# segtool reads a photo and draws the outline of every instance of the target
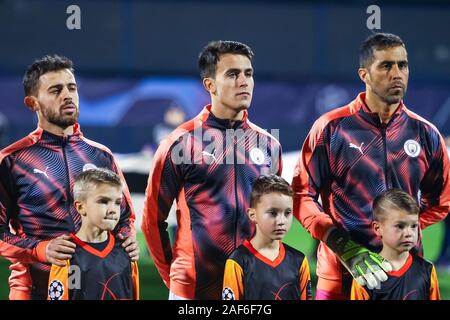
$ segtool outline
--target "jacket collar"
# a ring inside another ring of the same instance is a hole
[[[55,143],[59,142],[70,141],[74,139],[77,139],[83,136],[78,123],[75,123],[73,129],[74,131],[72,135],[65,136],[59,135],[54,134],[48,131],[47,131],[40,127],[36,127],[38,128],[30,134],[33,139],[33,140],[37,141],[39,140],[47,142],[55,142]]]
[[[201,122],[207,124],[208,126],[217,128],[225,130],[228,129],[233,129],[244,128],[248,127],[248,114],[247,110],[244,110],[244,114],[242,119],[238,120],[232,121],[228,119],[221,119],[216,117],[211,111],[211,104],[207,104],[203,109],[198,116],[201,120]]]
[[[358,94],[357,98],[354,100],[351,106],[353,112],[357,112],[366,120],[379,128],[382,124],[380,120],[378,113],[371,111],[367,105],[365,101],[366,94],[367,93],[363,92]],[[402,100],[401,100],[399,105],[389,121],[388,124],[389,125],[396,123],[401,119],[407,109]]]

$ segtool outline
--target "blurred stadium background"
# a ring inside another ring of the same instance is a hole
[[[332,108],[345,104],[364,88],[357,75],[359,45],[370,32],[366,27],[367,7],[375,3],[381,8],[381,31],[399,34],[407,45],[410,68],[410,83],[405,100],[407,106],[435,124],[445,137],[450,134],[450,1],[445,1],[311,1],[229,0],[103,1],[0,0],[0,129],[0,146],[4,146],[22,137],[35,128],[37,119],[23,104],[22,76],[27,65],[37,58],[49,53],[63,54],[74,60],[80,96],[80,124],[84,135],[109,147],[117,156],[130,188],[138,218],[136,228],[140,226],[144,192],[153,153],[160,139],[181,122],[197,114],[208,101],[208,96],[202,87],[198,75],[196,61],[199,50],[211,40],[224,39],[241,41],[251,46],[255,53],[255,90],[250,115],[252,121],[266,129],[279,129],[284,152],[284,176],[289,180],[302,143],[314,120]],[[142,299],[166,299],[167,291],[153,265],[139,233],[142,256],[140,263]],[[444,222],[424,230],[425,257],[433,261],[439,256],[445,231]],[[314,242],[296,221],[285,241],[307,253],[315,271]],[[67,30],[67,6],[77,4],[81,10],[81,30]],[[0,299],[7,299],[8,262],[0,257]],[[450,300],[450,272],[438,270],[442,297]]]

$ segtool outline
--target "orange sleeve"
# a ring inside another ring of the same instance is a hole
[[[312,300],[311,284],[310,275],[310,270],[308,261],[306,255],[299,270],[300,286],[300,300]]]
[[[145,237],[146,242],[155,265],[163,281],[168,288],[170,287],[170,266],[173,258],[172,249],[167,229],[168,225],[166,221],[175,198],[179,195],[181,188],[181,179],[178,166],[172,162],[171,155],[171,151],[172,139],[164,139],[155,154],[148,180],[145,198],[141,229]]]
[[[140,300],[140,289],[139,274],[138,265],[136,261],[132,261],[131,263],[132,273],[133,295],[134,300]]]
[[[440,300],[440,293],[438,280],[436,271],[434,265],[432,268],[430,283],[431,281],[430,288],[430,295],[429,299],[432,300]]]
[[[46,248],[49,242],[50,241],[36,241],[36,246],[30,249],[26,248],[22,248],[13,244],[0,240],[0,256],[4,257],[13,263],[33,263],[37,261],[44,263],[48,262],[46,256]],[[24,238],[11,234],[13,239],[17,238],[24,242],[30,238]],[[33,239],[29,241],[34,241]]]
[[[228,259],[225,266],[223,286],[222,297],[225,300],[242,300],[244,296],[244,286],[243,282],[244,274],[242,269],[240,265],[232,259]]]
[[[10,289],[9,298],[11,300],[31,300],[32,281],[29,269],[29,265],[18,262],[10,265],[9,268],[11,274],[8,280]]]
[[[351,293],[350,298],[352,300],[370,300],[370,297],[365,288],[360,285],[354,278],[352,281]]]
[[[68,274],[69,276],[70,261],[65,259],[65,266],[62,267],[52,264],[48,284],[48,295],[47,300],[69,300]]]
[[[292,186],[294,193],[294,215],[311,235],[316,239],[323,240],[324,236],[329,228],[333,226],[332,220],[329,214],[324,211],[318,200],[322,190],[326,186],[326,182],[330,175],[329,171],[328,158],[325,144],[323,141],[323,131],[328,121],[322,117],[315,122],[303,145],[300,157],[296,165],[292,182]]]

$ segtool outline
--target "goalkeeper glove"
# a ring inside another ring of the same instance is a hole
[[[342,264],[351,274],[356,281],[362,286],[366,285],[370,289],[379,288],[381,283],[382,282],[388,279],[386,272],[392,271],[392,266],[386,259],[351,240],[348,233],[340,229],[336,228],[331,231],[326,240],[327,246],[335,252],[339,258]]]

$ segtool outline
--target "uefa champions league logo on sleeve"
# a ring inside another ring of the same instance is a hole
[[[50,300],[59,300],[63,297],[65,289],[63,284],[61,281],[57,280],[53,280],[50,284],[49,286],[48,293]]]
[[[65,298],[68,299],[68,293],[70,293],[65,290],[72,290],[76,289],[81,290],[81,268],[77,265],[70,265],[66,271],[68,275],[67,280],[64,284],[61,280],[57,279],[53,279],[48,286],[48,300],[60,300],[64,298],[65,292],[66,294]]]
[[[222,300],[235,300],[235,298],[234,293],[232,289],[228,287],[225,287],[222,292]]]

